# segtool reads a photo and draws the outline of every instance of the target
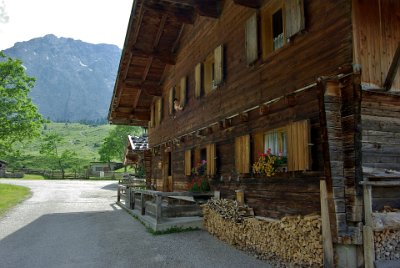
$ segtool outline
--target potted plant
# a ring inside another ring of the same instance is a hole
[[[252,169],[254,174],[258,174],[263,176],[270,177],[274,175],[278,172],[282,172],[286,171],[287,158],[281,154],[280,152],[278,156],[271,153],[271,148],[268,148],[267,152],[265,153],[259,153],[258,158],[258,160],[253,164]]]
[[[200,193],[209,192],[210,190],[210,185],[207,177],[206,176],[207,165],[205,160],[203,160],[197,164],[196,167],[193,168],[191,172],[191,178],[188,184],[188,191],[191,192],[196,193]],[[208,200],[208,196],[194,195],[195,200],[207,198]]]

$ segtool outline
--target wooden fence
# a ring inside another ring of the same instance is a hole
[[[64,179],[71,180],[83,180],[94,179],[115,180],[119,180],[124,177],[124,173],[116,172],[105,172],[103,177],[97,176],[90,176],[89,172],[86,170],[77,171],[73,172],[64,172],[64,174],[58,170],[47,170],[29,169],[25,168],[18,170],[9,170],[10,174],[27,174],[40,175],[47,179],[58,180]]]

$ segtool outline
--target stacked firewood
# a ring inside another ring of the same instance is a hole
[[[390,212],[400,212],[400,209],[394,208],[390,206],[384,206],[383,210],[380,212],[387,212],[385,213]]]
[[[218,211],[222,208],[214,209],[214,203],[211,204],[207,204],[203,207],[204,221],[205,228],[212,234],[222,240],[243,250],[250,252],[259,258],[271,261],[277,265],[285,266],[289,264],[295,267],[321,267],[323,264],[323,254],[321,230],[321,219],[319,215],[289,217],[285,217],[280,220],[274,221],[272,220],[268,221],[255,218],[243,218],[239,222],[234,220],[235,218],[225,217],[221,216]],[[227,201],[222,201],[221,204]]]
[[[236,200],[220,199],[210,199],[207,204],[207,206],[211,209],[215,211],[224,219],[228,219],[232,221],[237,223],[242,222],[245,217],[254,216],[253,210],[247,207],[249,206],[245,205],[239,205],[239,204]]]
[[[374,218],[378,223],[385,222],[384,230],[376,231],[374,233],[375,259],[380,260],[400,260],[400,228],[399,215],[400,209],[389,206],[384,206],[382,210],[378,211],[379,213],[375,214]]]
[[[400,260],[400,230],[383,230],[385,231],[375,232],[374,233],[375,254],[376,260]]]

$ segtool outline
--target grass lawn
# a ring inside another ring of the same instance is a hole
[[[44,180],[44,177],[41,175],[28,174],[24,174],[23,180]]]
[[[4,184],[0,184],[0,216],[3,214],[12,207],[23,201],[25,199],[30,195],[30,189],[26,187],[13,185]]]
[[[24,174],[23,178],[5,178],[8,179],[23,180],[44,180],[45,178],[41,175],[25,174]]]

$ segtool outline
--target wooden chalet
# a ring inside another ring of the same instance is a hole
[[[149,151],[148,150],[148,136],[146,135],[140,136],[140,137],[128,135],[128,140],[127,145],[125,151],[124,165],[133,165],[144,161],[145,156],[145,152]]]
[[[341,263],[351,262],[360,267],[363,262],[363,230],[366,219],[364,211],[364,198],[368,191],[363,191],[362,181],[386,180],[388,172],[392,175],[391,182],[396,180],[395,172],[400,170],[400,70],[400,1],[392,0],[138,0],[134,2],[109,113],[110,123],[148,127],[149,147],[152,152],[151,176],[160,191],[185,191],[192,168],[203,159],[207,161],[207,175],[214,190],[218,190],[224,198],[235,198],[235,190],[243,189],[246,203],[253,208],[256,215],[273,218],[291,215],[304,215],[321,212],[321,180],[327,187],[326,199],[333,242]],[[273,154],[280,154],[287,157],[287,163],[278,174],[266,178],[258,178],[251,170],[260,152],[265,152],[269,147]],[[385,206],[400,207],[400,197],[398,186],[382,188],[377,187],[371,204],[374,210],[380,210]]]

